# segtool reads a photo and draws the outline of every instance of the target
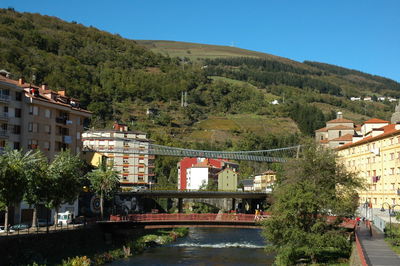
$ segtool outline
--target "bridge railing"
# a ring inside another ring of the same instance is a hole
[[[114,215],[110,216],[110,221],[133,221],[137,222],[164,221],[239,221],[237,222],[244,221],[255,221],[255,214],[236,214],[232,213],[214,214],[210,213],[200,214],[186,214],[178,213],[176,214],[130,214],[126,216]]]

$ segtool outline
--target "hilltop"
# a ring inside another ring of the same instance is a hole
[[[400,93],[400,84],[389,79],[318,62],[300,62],[277,56],[233,47],[168,41],[135,41],[91,27],[86,27],[75,22],[69,23],[53,17],[0,9],[0,67],[11,72],[15,78],[23,77],[29,82],[40,84],[46,83],[53,89],[66,89],[69,95],[80,99],[83,105],[95,113],[91,123],[91,127],[107,127],[115,120],[127,123],[131,128],[148,132],[158,143],[218,149],[249,149],[274,147],[297,142],[300,133],[311,135],[314,129],[319,128],[339,110],[343,111],[345,116],[358,122],[373,116],[388,119],[395,104],[386,102],[353,102],[348,99],[352,96],[387,96],[398,97]],[[181,92],[187,92],[187,107],[181,107]],[[148,115],[148,108],[155,111]],[[273,100],[279,104],[273,105]]]

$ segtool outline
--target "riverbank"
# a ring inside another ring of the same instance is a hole
[[[79,257],[69,258],[63,261],[61,265],[64,266],[81,265],[85,266],[94,265],[94,266],[101,265],[125,258],[129,258],[138,254],[141,254],[144,250],[174,242],[178,238],[185,237],[188,233],[188,228],[176,228],[171,230],[155,230],[150,233],[144,235],[134,240],[128,241],[121,246],[122,247],[112,249],[105,252],[100,253],[90,256],[85,256]]]

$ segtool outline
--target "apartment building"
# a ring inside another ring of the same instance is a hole
[[[384,204],[387,209],[387,204],[391,205],[400,204],[400,106],[398,105],[392,116],[391,122],[375,118],[365,121],[361,126],[360,135],[354,136],[351,142],[336,148],[339,156],[339,160],[343,163],[347,170],[355,173],[365,181],[366,189],[359,191],[359,197],[360,205],[364,204],[367,208],[380,209]]]
[[[192,190],[196,190],[203,186],[208,184],[209,180],[213,180],[222,190],[230,190],[233,186],[237,187],[237,176],[238,164],[225,160],[221,159],[203,158],[191,158],[185,157],[177,164],[178,170],[178,189],[183,190],[189,189]],[[221,184],[224,188],[224,189],[218,184],[221,179]],[[230,169],[232,171],[222,171],[226,169]],[[221,175],[219,178],[219,173]],[[236,178],[236,181],[233,180]]]
[[[13,80],[0,74],[0,149],[4,149],[7,145],[15,149],[31,150],[32,149],[40,149],[49,159],[53,158],[55,154],[63,149],[69,149],[75,153],[79,153],[82,149],[81,133],[83,132],[83,128],[84,120],[91,116],[91,112],[80,108],[79,101],[70,97],[67,97],[65,91],[54,91],[49,89],[44,85],[39,87],[29,83],[25,83],[23,79]]]
[[[123,190],[128,190],[135,186],[150,185],[151,183],[155,184],[153,169],[154,171],[154,155],[148,155],[149,141],[145,133],[141,132],[129,131],[126,125],[116,123],[113,130],[95,130],[87,131],[82,134],[82,139],[84,147],[87,149],[99,152],[107,157],[107,161],[113,164],[115,170],[118,171],[120,178],[120,184]]]
[[[261,174],[255,176],[254,179],[254,191],[272,192],[272,188],[276,180],[276,174],[275,172],[271,170],[267,170]]]
[[[83,131],[84,120],[91,116],[91,112],[81,108],[78,100],[67,96],[65,91],[54,91],[49,89],[44,85],[40,87],[26,82],[22,79],[17,80],[9,79],[7,71],[0,71],[0,150],[8,146],[14,149],[21,149],[25,151],[39,149],[45,154],[49,160],[53,159],[56,154],[63,149],[69,149],[75,153],[80,154],[82,147],[81,134]],[[11,209],[9,223],[31,222],[33,210],[27,203],[22,202]],[[60,211],[68,210],[75,214],[78,214],[78,200],[71,204],[62,204]],[[38,218],[45,218],[47,214],[47,209],[42,205],[38,207]],[[4,215],[0,212],[0,220],[2,220]],[[53,218],[53,212],[49,215]]]

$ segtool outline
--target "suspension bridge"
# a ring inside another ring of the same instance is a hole
[[[283,163],[292,158],[298,158],[300,153],[301,145],[281,148],[250,151],[219,151],[201,150],[189,149],[174,147],[159,145],[151,143],[147,143],[145,147],[118,147],[112,148],[104,146],[105,147],[93,147],[87,146],[83,149],[86,151],[95,151],[101,153],[137,154],[146,155],[158,155],[184,157],[196,157],[220,159],[224,159],[263,162],[272,162]]]

